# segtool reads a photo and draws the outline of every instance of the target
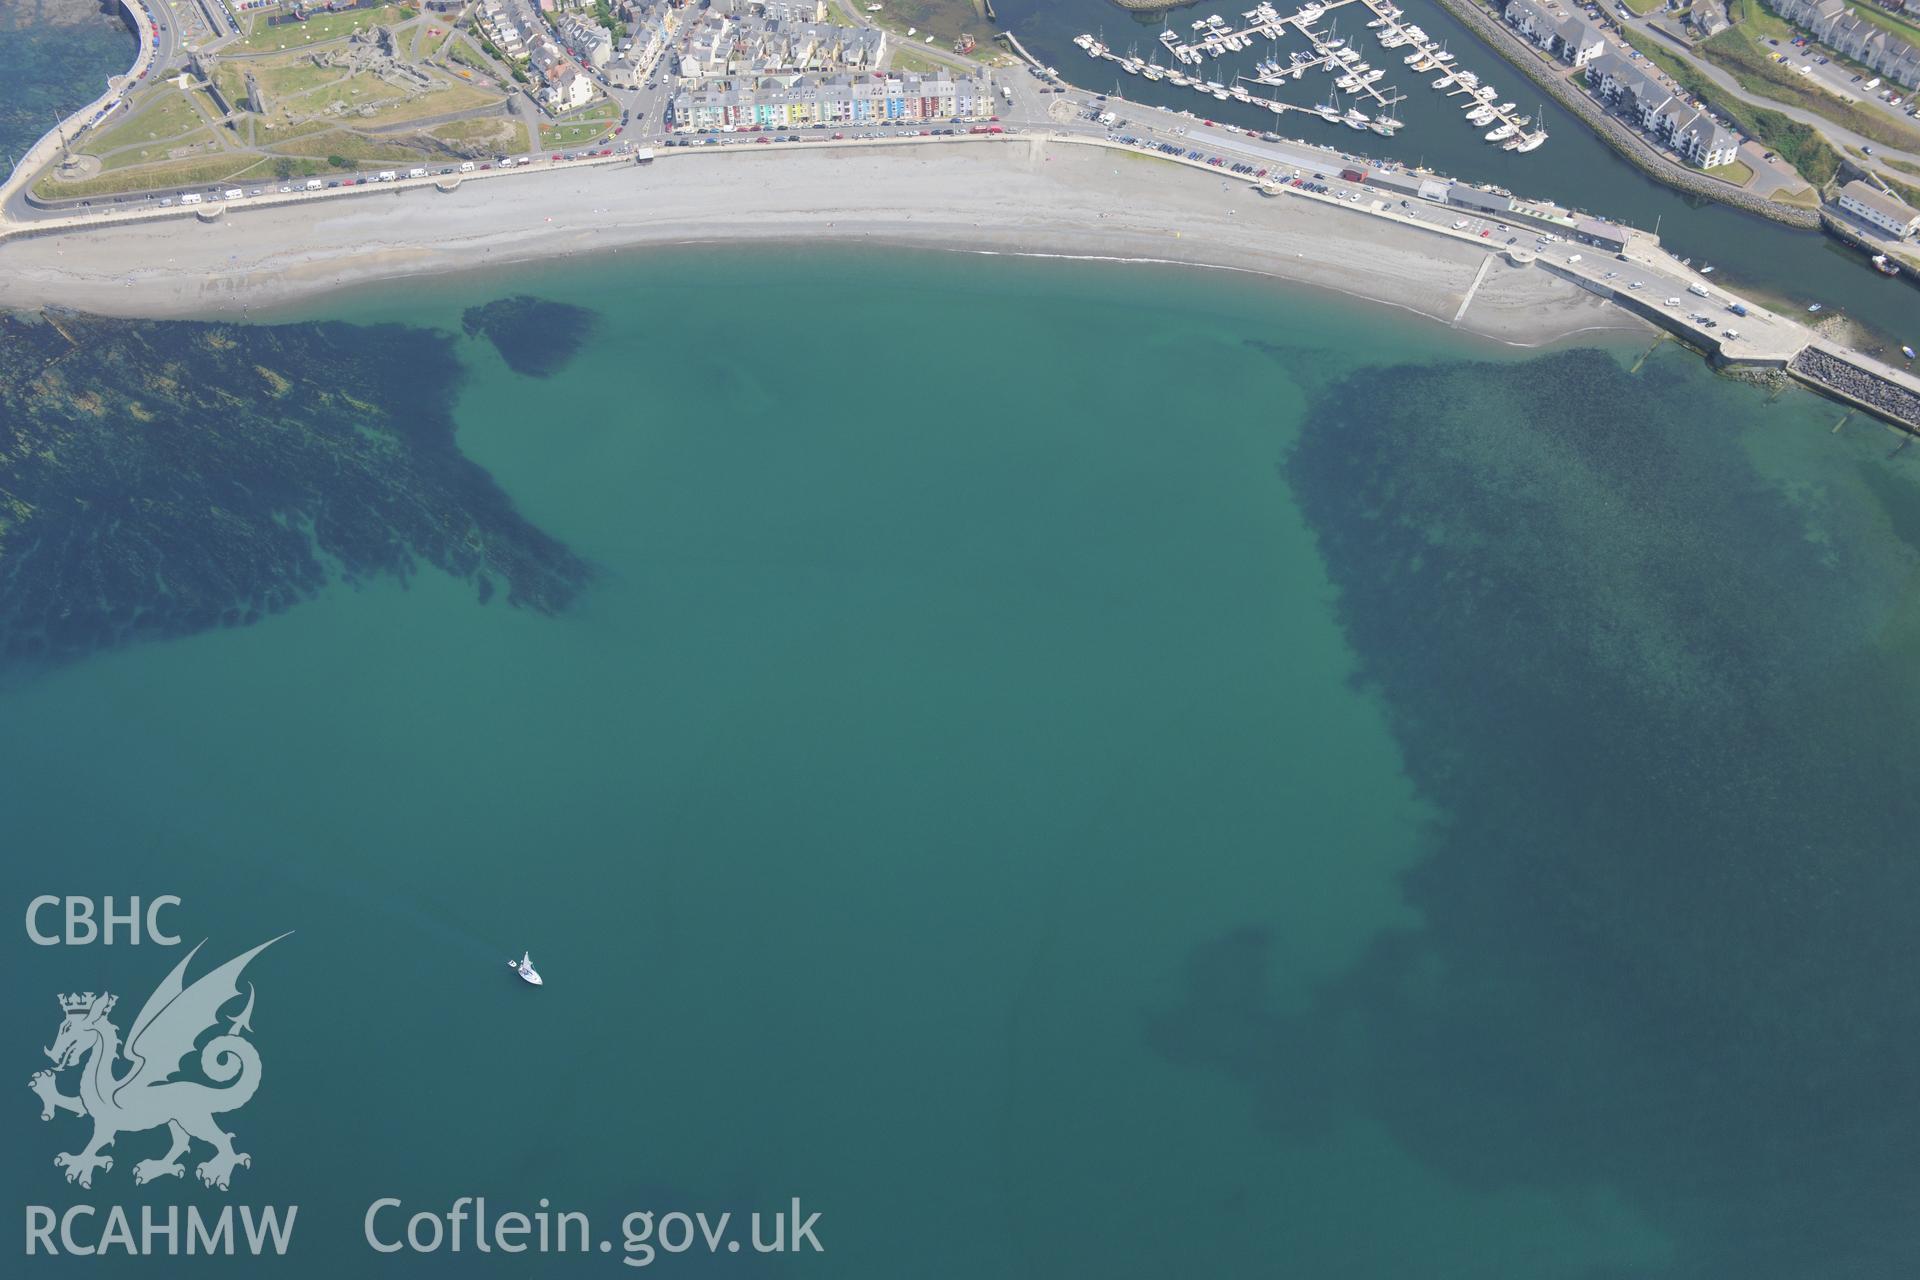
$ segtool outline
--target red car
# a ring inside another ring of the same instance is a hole
[[[551,161],[560,161],[563,156],[559,153],[554,153],[550,157]]]

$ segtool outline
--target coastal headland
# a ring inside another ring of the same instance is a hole
[[[1646,332],[1647,323],[1565,278],[1460,240],[1313,200],[1268,196],[1212,173],[1127,151],[1037,138],[974,145],[787,148],[728,154],[683,153],[648,167],[626,164],[560,170],[533,178],[376,192],[363,197],[236,210],[208,223],[181,217],[0,241],[0,308],[60,306],[118,317],[235,316],[290,304],[366,282],[649,246],[720,242],[873,243],[968,251],[1176,263],[1251,272],[1392,305],[1503,343],[1535,347],[1598,331]]]

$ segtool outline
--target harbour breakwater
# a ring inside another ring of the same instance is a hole
[[[1819,229],[1821,221],[1817,210],[1780,205],[1693,170],[1668,156],[1647,139],[1604,110],[1598,102],[1559,73],[1558,64],[1546,65],[1532,49],[1477,0],[1434,0],[1511,63],[1563,107],[1578,117],[1624,158],[1647,175],[1676,189],[1802,229]]]
[[[1800,351],[1788,365],[1789,372],[1817,390],[1880,416],[1915,434],[1920,434],[1920,393],[1862,366],[1838,351],[1814,343]]]

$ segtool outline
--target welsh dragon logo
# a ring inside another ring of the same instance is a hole
[[[45,1051],[55,1068],[35,1073],[28,1085],[43,1100],[42,1120],[50,1120],[58,1110],[93,1118],[94,1136],[80,1152],[56,1155],[53,1163],[65,1169],[67,1181],[90,1188],[95,1170],[112,1171],[113,1159],[103,1153],[120,1134],[167,1127],[171,1147],[161,1158],[139,1160],[132,1169],[136,1184],[185,1173],[181,1160],[196,1139],[214,1148],[212,1156],[197,1166],[197,1177],[208,1186],[228,1189],[234,1167],[252,1163],[214,1118],[242,1108],[258,1089],[261,1067],[257,1050],[242,1034],[250,1032],[255,993],[249,983],[245,1008],[198,1050],[199,1070],[213,1085],[175,1078],[205,1032],[218,1028],[221,1009],[239,996],[238,979],[247,964],[280,937],[251,949],[186,986],[184,973],[204,942],[194,947],[150,996],[133,1023],[123,1049],[118,1030],[109,1019],[118,998],[108,993],[61,995],[64,1018],[53,1046]],[[59,1092],[56,1073],[79,1066],[79,1093],[73,1097]],[[122,1056],[132,1065],[121,1074],[116,1069]]]

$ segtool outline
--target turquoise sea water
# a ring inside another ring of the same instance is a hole
[[[93,0],[9,0],[0,6],[0,82],[7,86],[0,98],[0,178],[11,172],[11,157],[17,157],[69,113],[94,100],[105,89],[109,77],[127,72],[135,51],[136,39],[118,14],[107,16]]]
[[[866,1276],[1883,1277],[1915,1263],[1915,863],[1907,846],[1920,481],[1883,431],[1797,392],[1772,401],[1671,349],[1524,354],[1318,293],[1209,273],[970,257],[698,250],[373,290],[294,316],[445,330],[461,365],[455,439],[531,523],[595,567],[587,589],[552,617],[422,565],[403,581],[375,571],[258,622],[11,672],[0,690],[1,883],[16,920],[33,894],[181,896],[169,921],[214,963],[291,928],[251,969],[262,1091],[225,1122],[253,1158],[228,1192],[128,1176],[164,1140],[127,1134],[89,1192],[68,1186],[50,1161],[85,1132],[20,1090],[0,1115],[8,1205],[300,1205],[288,1258],[213,1266],[243,1275],[619,1275],[625,1212],[819,1210],[824,1257],[658,1255],[666,1273]],[[375,1255],[361,1218],[380,1196],[442,1214],[460,1196],[589,1213],[607,1256]],[[35,947],[15,933],[1,1002],[23,1084],[61,1022],[55,992],[114,989],[122,1027],[179,954],[156,946]],[[525,292],[592,311],[586,339],[548,378],[516,374],[484,337],[460,335],[466,307]],[[206,1261],[37,1259],[33,1270],[198,1276]],[[549,981],[533,993],[501,964],[526,947]]]

